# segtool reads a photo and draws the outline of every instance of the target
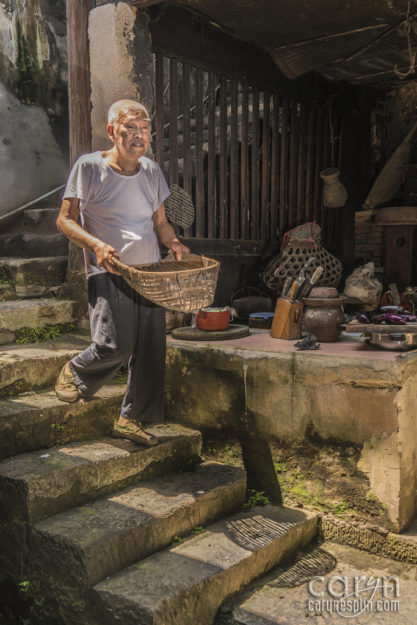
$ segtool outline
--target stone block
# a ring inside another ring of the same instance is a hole
[[[280,507],[265,506],[241,513],[207,528],[205,532],[169,549],[153,555],[95,586],[95,606],[97,617],[115,624],[133,625],[139,622],[160,625],[167,623],[174,625],[211,625],[222,602],[256,577],[265,572],[310,542],[316,533],[317,519],[312,513]]]
[[[192,471],[167,475],[126,488],[111,495],[41,521],[34,526],[31,546],[39,555],[37,566],[41,575],[43,570],[66,586],[85,590],[107,577],[169,545],[174,537],[188,534],[196,527],[201,528],[223,516],[233,513],[244,504],[246,493],[246,477],[243,470],[214,463],[204,463]]]
[[[112,438],[69,444],[64,446],[35,451],[6,459],[0,463],[0,484],[5,496],[0,503],[5,519],[25,520],[32,523],[115,490],[122,481],[145,472],[151,466],[154,473],[167,469],[182,468],[189,459],[201,452],[201,434],[178,425],[164,424],[147,428],[159,439],[160,443],[150,448],[144,448],[128,441]]]

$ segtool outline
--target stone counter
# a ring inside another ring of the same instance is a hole
[[[248,337],[227,341],[187,341],[168,338],[167,365],[167,416],[195,428],[239,431],[244,420],[253,422],[263,439],[274,439],[284,444],[302,440],[314,433],[323,439],[355,444],[362,449],[358,468],[368,475],[371,490],[385,506],[393,529],[402,530],[414,516],[416,504],[415,487],[417,470],[417,352],[396,352],[374,349],[351,337],[343,337],[335,343],[321,344],[321,350],[301,352],[294,347],[295,342],[271,338],[268,332],[252,331]]]

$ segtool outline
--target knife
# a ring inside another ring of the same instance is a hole
[[[291,276],[288,276],[285,280],[281,294],[281,297],[284,298],[288,296],[288,294],[291,284],[292,279]]]
[[[322,266],[318,266],[314,271],[310,278],[308,278],[300,291],[299,296],[301,298],[307,297],[310,292],[312,288],[319,280],[324,272],[324,268]]]

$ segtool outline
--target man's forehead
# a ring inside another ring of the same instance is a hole
[[[149,120],[145,118],[142,114],[137,114],[133,113],[131,114],[127,113],[120,118],[120,123],[125,123],[129,121],[140,123],[143,123],[148,125],[150,124]]]

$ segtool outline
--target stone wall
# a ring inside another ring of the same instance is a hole
[[[0,216],[65,182],[68,171],[68,111],[65,0],[6,0],[0,4],[0,94],[2,115],[0,125],[0,182],[2,190],[0,201]]]

